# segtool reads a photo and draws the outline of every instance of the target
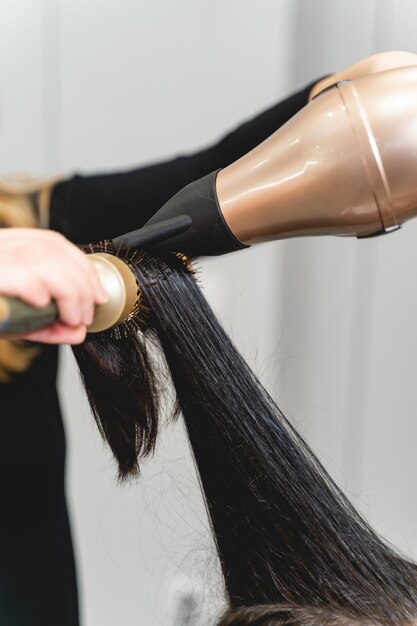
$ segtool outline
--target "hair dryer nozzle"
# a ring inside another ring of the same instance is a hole
[[[122,235],[117,237],[112,240],[113,245],[115,249],[122,247],[127,248],[144,249],[183,233],[191,226],[192,222],[191,218],[187,215],[178,215],[145,226],[141,228]]]
[[[217,171],[209,174],[187,185],[171,198],[146,224],[146,228],[177,216],[187,216],[191,225],[181,233],[149,246],[153,252],[181,252],[191,257],[211,255],[220,255],[247,247],[238,240],[232,232],[225,221],[217,199],[216,185]]]

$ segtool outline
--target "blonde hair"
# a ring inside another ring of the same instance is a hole
[[[44,182],[14,179],[14,180],[0,178],[0,227],[17,227],[34,228],[38,227],[47,228],[49,224],[49,204],[53,185],[52,181]],[[0,339],[0,382],[8,382],[13,374],[27,370],[38,351],[35,347],[28,345],[25,341],[18,340]],[[38,209],[38,216],[35,212],[31,196],[35,198]]]

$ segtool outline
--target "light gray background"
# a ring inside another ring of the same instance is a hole
[[[0,7],[0,173],[52,174],[123,169],[199,148],[219,138],[223,132],[311,80],[378,50],[399,48],[417,52],[415,27],[417,6],[413,0],[117,0],[2,0]],[[417,306],[415,283],[417,224],[411,223],[400,233],[377,240],[306,239],[265,245],[230,257],[202,262],[202,288],[226,327],[260,377],[322,458],[327,467],[370,519],[392,542],[417,556],[416,438]],[[180,423],[165,429],[154,459],[144,466],[142,480],[122,489],[115,484],[114,466],[93,425],[70,353],[66,350],[61,363],[60,385],[68,442],[68,492],[78,564],[83,626],[173,626],[212,623],[222,602],[218,567],[188,446]],[[200,617],[185,621],[189,605]]]

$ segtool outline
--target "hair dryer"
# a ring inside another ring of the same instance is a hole
[[[417,214],[417,65],[385,71],[350,81],[338,82],[320,93],[288,122],[255,149],[224,169],[207,175],[185,187],[166,203],[147,224],[184,214],[191,218],[191,226],[181,234],[156,245],[155,250],[177,250],[193,256],[224,254],[257,242],[312,235],[328,235],[368,237],[397,230],[403,223]]]

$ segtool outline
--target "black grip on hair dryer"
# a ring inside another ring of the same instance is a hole
[[[220,255],[248,247],[237,239],[231,231],[225,221],[218,202],[215,183],[219,169],[187,185],[176,194],[158,210],[154,216],[147,222],[146,226],[177,216],[188,216],[192,219],[190,226],[183,232],[165,240],[148,246],[154,252],[181,252],[192,257]]]

